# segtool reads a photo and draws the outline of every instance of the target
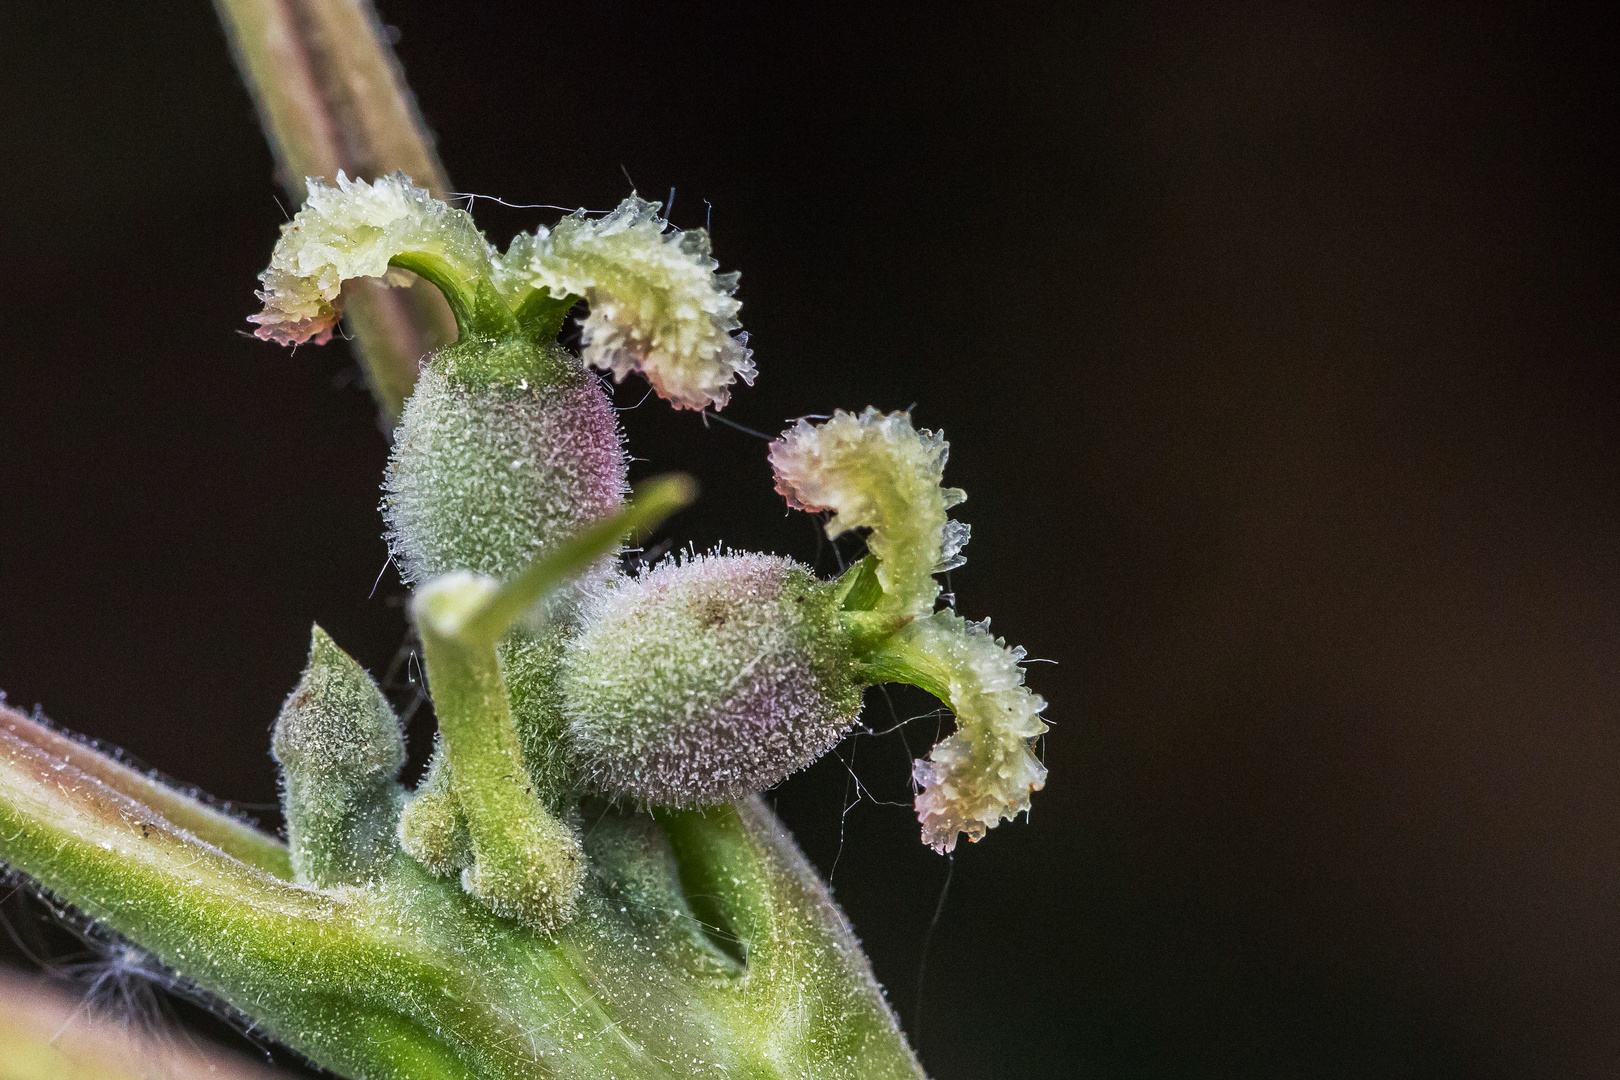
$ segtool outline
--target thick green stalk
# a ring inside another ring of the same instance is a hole
[[[377,881],[321,891],[284,882],[202,843],[152,809],[16,735],[0,728],[0,858],[250,1016],[279,1039],[323,1066],[356,1080],[537,1080],[548,1077],[639,1080],[730,1076],[776,1080],[917,1080],[922,1076],[844,919],[786,834],[757,798],[704,812],[670,814],[662,822],[600,806],[593,810],[585,849],[591,865],[576,920],[552,937],[490,914],[456,882],[434,879],[403,854]]]
[[[153,809],[170,823],[248,865],[287,881],[294,877],[287,845],[234,817],[186,795],[12,709],[0,705],[0,737],[31,747],[109,789]]]
[[[296,204],[304,201],[306,176],[334,180],[339,170],[368,181],[401,169],[440,199],[448,195],[448,181],[427,129],[369,0],[214,0],[216,8],[274,154],[280,182]],[[439,290],[420,280],[407,288],[389,288],[365,278],[347,284],[345,314],[363,369],[389,425],[396,420],[414,385],[421,357],[456,338],[455,320]]]
[[[441,737],[453,778],[453,789],[471,838],[473,861],[464,878],[465,887],[499,913],[548,931],[567,922],[573,915],[584,869],[583,852],[573,832],[549,813],[534,792],[523,758],[494,641],[455,633],[455,619],[436,609],[440,600],[454,604],[460,597],[429,586],[419,595],[416,606],[417,622]]]
[[[449,573],[426,584],[417,595],[412,610],[422,644],[444,758],[435,771],[450,781],[442,790],[437,781],[424,786],[426,801],[412,808],[403,827],[407,846],[432,867],[442,871],[441,843],[425,843],[425,828],[446,827],[447,797],[452,800],[470,842],[472,861],[463,875],[463,886],[492,910],[546,932],[571,921],[583,884],[585,858],[575,832],[549,813],[526,765],[496,644],[529,607],[617,547],[627,532],[652,528],[695,498],[696,486],[687,476],[658,477],[641,485],[634,502],[534,561],[522,574],[505,584],[467,573]]]
[[[54,756],[17,734],[27,721],[13,714],[0,734],[0,840],[5,860],[103,924],[125,935],[192,980],[263,1020],[272,1033],[310,1056],[338,1061],[357,1076],[382,1076],[380,1062],[435,1063],[446,1055],[425,1033],[397,1026],[371,1039],[359,1054],[330,1022],[331,998],[346,997],[361,1011],[387,1010],[399,987],[381,987],[375,977],[389,968],[419,995],[455,995],[454,980],[402,939],[390,942],[373,931],[360,896],[339,896],[297,887],[239,861],[183,830],[156,810]],[[468,1075],[444,1070],[410,1075]]]

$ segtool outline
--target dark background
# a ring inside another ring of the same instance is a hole
[[[1075,13],[1015,8],[380,3],[457,189],[523,202],[609,208],[635,183],[652,198],[676,187],[675,222],[711,225],[723,265],[738,268],[761,376],[724,415],[770,433],[792,416],[877,403],[947,432],[974,539],[954,580],[960,607],[1045,659],[1030,680],[1050,700],[1049,783],[1032,816],[958,853],[918,997],[920,958],[946,874],[905,809],[854,801],[845,766],[831,758],[777,792],[778,807],[835,886],[936,1080],[1056,1077],[1599,1077],[1620,1060],[1620,369],[1616,368],[1615,27],[1570,6],[1117,5]],[[275,800],[267,727],[301,667],[311,618],[379,673],[403,640],[399,583],[385,574],[376,487],[387,449],[343,345],[288,352],[239,336],[280,220],[270,161],[206,4],[8,4],[0,69],[0,266],[0,681],[13,703],[119,744],[164,771],[246,804]],[[683,467],[701,476],[707,497],[670,528],[679,539],[817,556],[811,520],[781,511],[758,440],[651,401],[623,415],[644,472]],[[893,735],[841,748],[879,800],[904,798],[905,753]],[[496,241],[555,213],[477,206]]]

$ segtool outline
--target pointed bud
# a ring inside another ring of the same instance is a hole
[[[398,721],[373,679],[318,626],[313,629],[309,660],[300,682],[284,704],[274,728],[272,751],[282,770],[284,808],[293,863],[298,880],[321,887],[367,880],[391,857],[402,794],[395,778],[406,757]]]
[[[428,772],[406,803],[399,819],[398,829],[401,846],[429,872],[442,877],[455,875],[473,862],[471,837],[454,793],[450,765],[442,741],[436,741]]]

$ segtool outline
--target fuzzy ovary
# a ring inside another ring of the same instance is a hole
[[[665,564],[598,597],[585,609],[585,630],[569,644],[562,685],[571,742],[584,774],[605,794],[662,806],[704,805],[731,800],[772,785],[824,754],[857,719],[862,695],[831,587],[790,559],[760,555],[726,555]]]
[[[470,341],[446,347],[425,368],[401,419],[386,477],[383,510],[389,526],[389,544],[406,582],[417,583],[461,569],[506,581],[520,572],[538,555],[584,526],[613,512],[625,495],[627,466],[617,416],[599,383],[562,347],[521,342]]]

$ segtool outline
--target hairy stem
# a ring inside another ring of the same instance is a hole
[[[287,845],[238,819],[186,795],[12,709],[0,705],[0,738],[31,747],[113,791],[149,807],[170,823],[237,860],[284,880],[291,880],[293,873]]]
[[[777,1080],[920,1080],[921,1074],[843,917],[785,833],[759,800],[663,817],[663,829],[642,816],[597,811],[589,834],[599,872],[585,884],[582,916],[551,937],[489,914],[456,883],[433,878],[401,853],[373,884],[329,890],[302,888],[247,866],[175,826],[158,812],[8,730],[0,729],[0,857],[206,990],[248,1013],[263,1029],[328,1069],[357,1080],[535,1080],[547,1077],[613,1076],[636,1080],[730,1076]],[[703,923],[722,941],[739,942],[747,963],[728,962],[704,939]]]
[[[467,979],[379,922],[363,894],[335,894],[300,888],[239,861],[180,828],[153,808],[31,743],[13,728],[0,729],[0,846],[7,862],[105,926],[133,940],[204,989],[252,1011],[276,1037],[311,1057],[357,1076],[465,1077],[471,1075],[434,1033],[400,1015],[414,997],[417,1007],[446,1014],[466,1013]],[[337,1000],[369,1021],[363,1043],[328,1022]],[[510,1040],[511,1032],[485,1033],[485,1040]]]

